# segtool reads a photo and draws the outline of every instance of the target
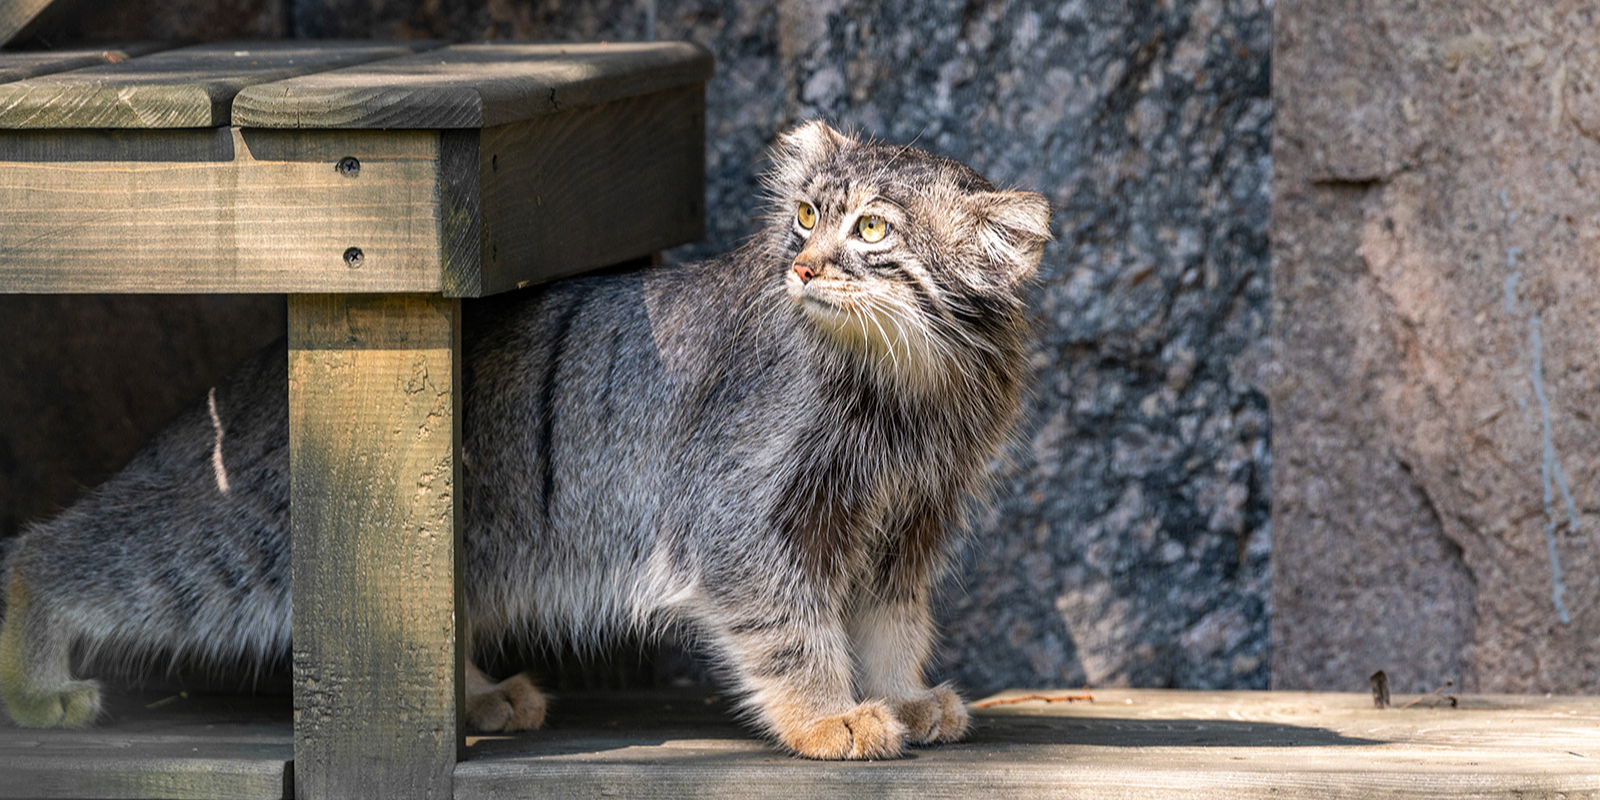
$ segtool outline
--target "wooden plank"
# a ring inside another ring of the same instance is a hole
[[[1094,703],[1046,704],[1036,702],[977,710],[970,739],[959,744],[913,749],[905,759],[864,763],[817,762],[785,757],[736,726],[726,697],[692,698],[679,693],[610,695],[580,694],[556,698],[548,731],[470,739],[467,758],[456,769],[456,797],[462,800],[599,796],[626,798],[725,797],[794,799],[862,796],[927,800],[972,797],[1168,798],[1369,797],[1568,797],[1600,794],[1600,698],[1465,697],[1460,707],[1375,711],[1366,694],[1093,690]]]
[[[46,8],[50,5],[53,0],[6,0],[0,3],[0,45],[3,45],[10,40]]]
[[[157,41],[138,41],[99,48],[56,50],[32,52],[0,53],[0,83],[7,83],[37,76],[94,66],[119,63],[135,57],[167,49],[173,45]]]
[[[235,123],[247,127],[310,128],[483,128],[687,85],[704,83],[713,74],[714,59],[703,47],[681,42],[659,43],[539,44],[483,44],[459,45],[424,54],[309,75],[245,89],[234,102]]]
[[[702,238],[704,229],[704,84],[695,84],[483,130],[477,143],[483,236],[481,293],[489,294],[634,258]]]
[[[106,694],[107,716],[96,727],[85,730],[15,728],[0,716],[0,798],[244,798],[274,800],[287,796],[289,765],[293,754],[292,705],[290,696],[250,696],[110,691]]]
[[[444,255],[443,293],[448,297],[474,297],[482,295],[482,243],[485,238],[481,214],[481,188],[479,172],[479,150],[480,132],[475,129],[441,130],[439,148],[441,242]]]
[[[338,131],[312,135],[295,131],[200,130],[162,131],[0,131],[0,291],[31,293],[131,292],[338,292],[439,291],[441,287],[438,133],[423,131]],[[345,158],[355,158],[360,169],[339,169]],[[361,251],[360,261],[345,259],[351,247]]]
[[[245,87],[360,63],[406,56],[438,45],[431,42],[379,43],[364,41],[275,41],[205,44],[163,52],[118,63],[0,84],[0,129],[117,128],[189,128],[229,126],[234,96]]]
[[[294,603],[295,739],[295,792],[297,798],[449,798],[461,735],[459,724],[463,664],[456,624],[460,579],[459,475],[460,301],[420,295],[290,296],[289,348],[292,565]]]
[[[466,759],[456,767],[455,792],[459,798],[571,796],[657,797],[694,796],[779,797],[789,800],[823,796],[954,797],[1246,797],[1578,797],[1600,792],[1600,697],[1465,696],[1458,707],[1373,710],[1367,695],[1272,692],[1196,692],[1161,690],[1092,690],[1096,702],[1065,705],[1033,702],[976,711],[972,739],[957,745],[915,749],[903,760],[860,764],[809,762],[782,756],[735,724],[729,698],[702,690],[572,692],[558,696],[549,728],[524,734],[467,737]],[[291,709],[285,697],[124,695],[109,692],[110,719],[86,731],[39,731],[0,727],[0,797],[101,796],[272,797],[292,745]],[[97,784],[118,765],[143,778]]]

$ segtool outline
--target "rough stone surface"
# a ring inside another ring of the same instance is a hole
[[[815,116],[891,141],[911,143],[968,162],[998,183],[1042,191],[1055,204],[1054,241],[1046,251],[1035,301],[1040,339],[1032,357],[1037,386],[1017,446],[995,465],[999,496],[979,522],[946,591],[942,618],[948,635],[939,674],[979,693],[1004,686],[1107,685],[1264,688],[1268,679],[1268,413],[1256,376],[1267,360],[1270,6],[1262,0],[913,2],[716,0],[643,2],[289,0],[285,28],[296,36],[593,39],[689,39],[712,49],[719,71],[708,87],[708,241],[669,255],[683,260],[729,249],[754,229],[764,151],[778,130]]]
[[[1371,671],[1384,668],[1400,690],[1427,690],[1453,677],[1474,692],[1595,692],[1600,686],[1600,438],[1597,434],[1600,229],[1600,14],[1590,2],[1417,4],[1384,0],[1278,3],[1273,81],[1276,106],[1273,301],[1275,366],[1266,382],[1274,406],[1273,688],[1360,689]]]

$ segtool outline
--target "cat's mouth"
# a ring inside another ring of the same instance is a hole
[[[825,330],[841,334],[841,329],[850,324],[853,317],[844,305],[836,300],[828,297],[811,287],[805,287],[795,293],[794,297],[801,309],[812,322]],[[855,338],[850,335],[845,338]]]
[[[833,314],[841,313],[840,304],[824,298],[816,286],[806,284],[791,274],[787,286],[790,296],[804,308],[808,310],[817,311]]]
[[[830,312],[837,312],[840,310],[837,304],[808,293],[800,297],[803,306]]]
[[[814,287],[802,287],[794,296],[803,310],[826,327],[839,327],[850,317],[846,306],[837,299],[828,297],[826,292],[819,291]]]

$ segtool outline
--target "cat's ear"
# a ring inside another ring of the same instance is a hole
[[[815,163],[820,163],[855,141],[850,137],[836,130],[821,120],[814,120],[803,124],[782,135],[780,140],[781,146],[803,159]]]
[[[840,150],[855,143],[855,140],[819,120],[805,123],[779,136],[774,148],[773,165],[769,178],[772,187],[780,194],[791,194],[797,191],[820,165]]]
[[[1045,244],[1050,238],[1050,210],[1048,200],[1038,193],[1026,191],[977,192],[966,197],[967,206],[978,220],[978,239],[992,266],[1002,274],[1008,283],[1015,284],[1030,278],[1035,272]]]

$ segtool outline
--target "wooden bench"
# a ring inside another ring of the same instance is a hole
[[[702,237],[704,209],[704,84],[714,68],[708,52],[688,44],[463,45],[280,41],[37,56],[0,55],[0,240],[0,293],[288,293],[294,618],[294,794],[304,798],[448,797],[460,752],[463,655],[456,615],[459,598],[460,301],[636,258]],[[191,791],[158,779],[163,792],[222,796],[221,790]],[[0,794],[25,789],[0,775]]]

